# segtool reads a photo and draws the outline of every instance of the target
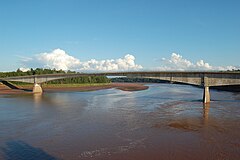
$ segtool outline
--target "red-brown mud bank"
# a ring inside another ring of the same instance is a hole
[[[145,84],[135,83],[113,83],[109,84],[103,85],[98,85],[80,86],[67,86],[67,87],[59,85],[59,86],[48,85],[44,86],[43,85],[43,90],[47,92],[50,91],[92,91],[105,89],[116,88],[125,91],[138,91],[148,89],[148,86],[143,85]],[[4,85],[0,84],[0,94],[18,94],[27,93],[31,93],[32,89],[32,86],[30,85],[23,86],[18,89],[11,89]]]

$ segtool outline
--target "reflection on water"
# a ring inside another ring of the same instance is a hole
[[[212,103],[205,105],[201,104],[202,89],[189,86],[170,84],[152,84],[148,90],[135,92],[128,92],[112,89],[89,92],[77,92],[49,93],[29,95],[24,95],[4,96],[0,97],[0,159],[14,159],[13,155],[26,159],[30,159],[38,155],[50,159],[62,159],[66,160],[85,159],[161,159],[240,159],[240,108],[239,94],[235,93],[225,92],[211,91]]]
[[[33,96],[33,100],[35,104],[35,106],[37,106],[41,103],[42,99],[42,93],[34,93]]]
[[[210,103],[206,103],[208,104],[203,104],[203,119],[205,124],[209,123],[208,122],[209,112],[210,107]]]

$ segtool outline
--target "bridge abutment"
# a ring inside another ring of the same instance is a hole
[[[33,89],[33,93],[42,93],[43,92],[42,88],[39,84],[35,83],[34,84]]]

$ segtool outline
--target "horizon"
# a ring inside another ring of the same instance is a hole
[[[104,0],[100,2],[96,0],[84,1],[86,0],[77,1],[73,0],[67,1],[48,0],[38,1],[21,1],[14,0],[10,2],[1,2],[0,9],[0,41],[1,45],[0,50],[1,61],[0,66],[0,72],[16,71],[19,68],[26,70],[32,68],[51,68],[81,72],[92,71],[90,72],[109,71],[175,71],[211,71],[238,70],[240,67],[239,61],[240,57],[240,21],[237,20],[240,18],[240,2],[235,0],[229,1],[204,1],[193,2],[189,0],[185,0],[180,2],[176,0],[168,1],[162,1],[130,0],[118,1]]]

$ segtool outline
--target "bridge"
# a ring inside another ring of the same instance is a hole
[[[85,76],[122,76],[130,78],[146,78],[163,80],[171,82],[177,82],[181,83],[194,85],[201,86],[204,88],[203,93],[203,103],[209,103],[210,101],[210,96],[209,87],[214,86],[238,85],[240,85],[240,73],[232,72],[105,72],[103,73],[92,73],[62,74],[53,74],[37,75],[25,76],[9,77],[0,79],[0,81],[21,82],[31,83],[34,84],[33,89],[33,93],[42,93],[43,91],[40,84],[46,82],[61,79],[67,78],[71,78]]]

